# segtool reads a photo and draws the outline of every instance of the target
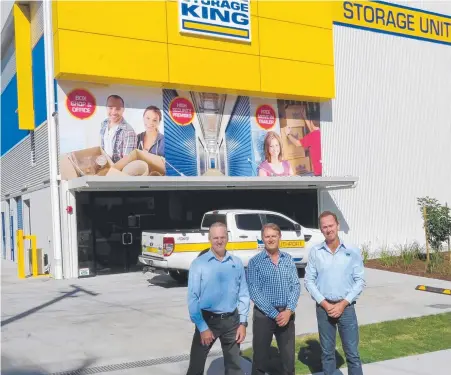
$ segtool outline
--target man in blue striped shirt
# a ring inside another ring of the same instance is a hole
[[[190,317],[195,326],[195,331],[191,347],[190,362],[187,375],[203,375],[207,354],[218,337],[223,348],[225,375],[244,375],[240,365],[241,360],[240,353],[240,345],[244,340],[246,335],[247,319],[250,303],[249,293],[243,264],[240,259],[226,251],[226,247],[228,240],[228,232],[224,223],[214,223],[209,229],[210,250],[201,255],[193,261],[189,271],[188,288],[188,306]]]
[[[251,299],[254,303],[253,326],[253,354],[252,375],[264,375],[272,339],[275,334],[281,358],[283,375],[295,375],[295,330],[294,315],[300,293],[300,284],[296,267],[290,255],[279,250],[279,245],[281,237],[281,229],[275,224],[265,224],[262,229],[262,239],[266,248],[248,262],[247,279]]]
[[[354,306],[365,285],[364,276],[364,268],[361,254],[359,249],[341,242],[338,236],[339,226],[337,216],[329,211],[325,211],[319,216],[320,229],[326,241],[311,248],[305,278],[305,287],[317,303],[316,311],[322,356],[323,371],[325,375],[335,374],[336,368],[335,352],[337,325],[347,362],[349,375],[363,375],[361,362],[358,349],[359,337],[359,329]]]

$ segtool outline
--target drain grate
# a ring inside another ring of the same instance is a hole
[[[189,360],[189,354],[182,355],[157,358],[153,359],[116,364],[93,367],[82,368],[80,369],[68,371],[51,373],[50,375],[86,375],[125,370],[144,367],[147,367],[164,364],[175,363]],[[209,357],[214,356],[222,355],[222,351],[219,350],[209,352]]]

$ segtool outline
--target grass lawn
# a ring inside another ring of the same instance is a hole
[[[360,353],[363,364],[441,350],[451,349],[451,313],[445,313],[417,318],[404,319],[360,326]],[[321,371],[321,351],[317,334],[313,335],[297,337],[296,342],[296,351],[297,355],[296,366],[296,374],[308,374]],[[275,341],[271,353],[268,371],[273,375],[277,375],[280,368],[280,361]],[[336,353],[337,367],[346,367],[345,356],[337,333],[337,349]],[[252,359],[252,348],[243,351],[243,356]]]

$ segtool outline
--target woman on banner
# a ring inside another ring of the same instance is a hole
[[[143,116],[145,131],[139,134],[138,135],[138,141],[137,148],[140,150],[163,157],[165,156],[165,140],[164,135],[159,132],[159,127],[162,119],[162,115],[161,111],[158,107],[154,106],[150,106],[145,109]]]
[[[264,149],[265,159],[259,166],[259,170],[258,174],[260,177],[275,176],[293,176],[294,174],[293,170],[290,164],[287,160],[282,160],[282,147],[281,140],[279,135],[273,131],[269,131],[266,135],[264,142]]]

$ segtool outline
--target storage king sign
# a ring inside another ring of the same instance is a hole
[[[226,39],[237,40],[251,42],[250,15],[250,0],[178,0],[179,4],[179,17],[180,31],[189,34],[194,34]]]

